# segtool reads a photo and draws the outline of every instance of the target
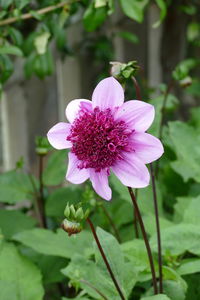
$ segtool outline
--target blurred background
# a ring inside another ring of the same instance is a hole
[[[175,116],[181,119],[187,119],[189,115],[189,108],[199,104],[200,85],[199,76],[200,72],[198,66],[200,58],[200,6],[198,0],[189,1],[185,0],[170,1],[156,0],[121,0],[116,1],[108,0],[57,1],[49,0],[40,1],[20,0],[0,0],[0,79],[1,89],[0,112],[0,170],[12,169],[18,160],[23,156],[27,166],[34,168],[36,158],[34,142],[36,134],[45,136],[49,128],[58,121],[65,120],[64,110],[68,101],[77,98],[83,98],[90,99],[93,88],[100,79],[110,74],[110,61],[126,62],[136,60],[140,68],[138,79],[142,88],[142,96],[145,101],[164,93],[164,83],[179,100],[179,106]],[[134,88],[130,85],[128,99],[134,98]]]

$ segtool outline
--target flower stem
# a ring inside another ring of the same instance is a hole
[[[119,243],[121,243],[121,239],[118,231],[111,217],[106,209],[103,205],[99,206],[101,207],[105,215],[110,223],[110,224],[112,227],[116,237]]]
[[[158,254],[159,272],[159,290],[161,294],[163,291],[163,283],[162,266],[162,254],[161,241],[160,228],[159,219],[158,206],[156,190],[155,177],[154,173],[154,169],[152,163],[150,165],[151,175],[153,194],[154,206],[156,222],[157,239],[158,249]]]
[[[44,190],[43,183],[42,175],[43,173],[43,161],[44,155],[38,155],[39,159],[39,196],[36,198],[37,204],[38,209],[40,217],[40,226],[44,228],[47,228],[46,220],[45,216],[44,207],[44,197],[43,188]]]
[[[158,294],[158,291],[156,279],[156,275],[154,265],[153,258],[151,250],[147,236],[142,218],[135,196],[131,187],[128,187],[128,190],[131,197],[132,201],[140,226],[143,237],[147,251],[148,256],[150,265],[150,267],[152,275],[153,286],[154,290],[154,294]]]
[[[87,217],[87,221],[90,227],[92,232],[97,245],[103,259],[109,273],[118,292],[121,299],[124,300],[125,300],[125,298],[123,294],[115,277],[113,273],[109,263],[104,252],[97,235],[93,224],[89,217],[88,219]]]
[[[135,232],[135,237],[138,238],[139,238],[139,232],[137,220],[137,215],[135,209],[134,210],[134,220],[133,220]],[[138,191],[139,190],[135,189],[135,198],[137,202],[137,197]]]

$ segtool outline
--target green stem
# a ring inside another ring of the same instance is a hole
[[[149,243],[144,225],[137,202],[135,196],[131,187],[128,187],[128,190],[131,197],[132,201],[136,214],[138,221],[139,222],[142,234],[145,244],[146,247],[149,260],[151,272],[152,273],[152,277],[154,292],[154,294],[158,294],[158,290],[157,286],[156,275],[154,265],[153,258],[151,250]]]
[[[43,172],[43,163],[44,155],[38,155],[39,159],[39,195],[36,199],[40,217],[40,223],[41,227],[46,228],[47,228],[45,213],[44,206],[44,192],[43,194],[44,189],[42,176]]]

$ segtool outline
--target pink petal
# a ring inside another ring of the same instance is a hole
[[[71,142],[66,140],[68,135],[70,134],[70,132],[71,124],[62,122],[61,122],[59,123],[58,123],[54,126],[48,131],[47,136],[49,143],[55,148],[61,150],[59,149],[64,149],[69,148],[72,146]]]
[[[87,180],[89,177],[89,170],[84,168],[83,169],[79,169],[78,166],[79,161],[76,156],[76,155],[70,152],[69,151],[68,157],[69,161],[68,164],[68,168],[66,176],[66,179],[72,183],[76,184],[80,184]]]
[[[145,163],[150,163],[156,160],[160,157],[161,157],[164,151],[163,146],[159,139],[147,133],[140,133],[136,132],[138,133],[133,133],[130,137],[130,142],[132,146],[135,151],[135,155]]]
[[[122,87],[117,80],[113,77],[109,77],[99,82],[94,91],[92,97],[92,102],[93,108],[94,108],[98,106],[101,110],[106,110],[104,109],[118,107],[122,105],[124,101],[124,91]]]
[[[99,172],[95,172],[95,170],[94,169],[90,169],[90,179],[92,183],[92,185],[97,194],[99,195],[106,200],[110,200],[112,195],[112,193],[110,188],[108,184],[108,177],[107,172],[106,170],[102,170]]]
[[[152,105],[142,101],[135,100],[131,100],[129,101],[124,103],[117,111],[115,115],[116,120],[120,119],[125,121],[131,128],[136,130],[137,131],[143,132],[147,130],[150,126],[152,123],[154,119],[155,113],[154,107]]]
[[[112,168],[112,169],[114,173],[125,186],[127,186],[135,188],[142,188],[148,186],[150,178],[149,173],[147,168],[141,160],[134,156],[134,152],[132,153],[123,153],[123,159],[116,162],[116,163]]]
[[[71,123],[75,120],[79,113],[80,109],[91,110],[92,110],[92,102],[88,100],[84,99],[77,99],[73,100],[67,105],[65,113],[68,120]]]

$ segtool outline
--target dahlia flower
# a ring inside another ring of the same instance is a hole
[[[163,152],[163,147],[159,139],[145,132],[149,128],[153,121],[155,113],[153,106],[142,101],[135,100],[131,100],[124,103],[124,90],[117,80],[112,77],[110,77],[101,81],[96,87],[92,96],[92,101],[84,99],[77,99],[72,101],[67,105],[66,114],[69,123],[61,122],[52,127],[49,131],[47,135],[49,141],[52,146],[57,149],[61,149],[72,148],[68,155],[68,168],[66,178],[69,182],[76,184],[80,184],[90,178],[93,187],[97,194],[107,200],[111,199],[112,193],[108,183],[108,177],[111,171],[116,175],[123,185],[135,188],[142,188],[149,185],[150,177],[149,172],[145,164],[152,162],[159,158]]]

